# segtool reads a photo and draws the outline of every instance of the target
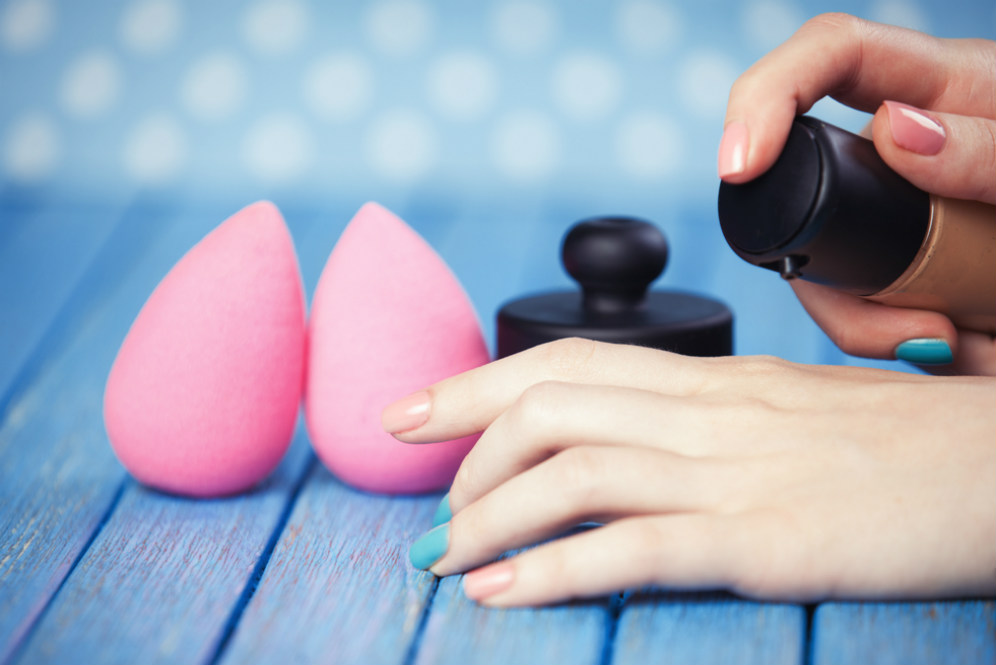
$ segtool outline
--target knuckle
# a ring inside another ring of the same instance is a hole
[[[661,555],[670,536],[670,532],[666,526],[666,518],[632,518],[627,521],[628,531],[625,535],[625,539],[630,545],[630,550],[634,556],[633,564],[643,569],[661,572]],[[662,578],[659,582],[666,583]]]
[[[746,554],[731,562],[729,584],[733,589],[750,597],[764,597],[773,595],[786,595],[799,600],[815,597],[817,590],[812,580],[818,576],[820,554],[805,544],[807,527],[786,511],[768,509],[741,515],[737,526],[731,526],[731,536],[745,542],[749,542],[750,546],[739,548]],[[795,534],[796,538],[786,538],[787,533]]]
[[[529,432],[533,434],[549,431],[557,427],[559,407],[564,401],[565,384],[555,381],[543,381],[526,388],[510,410],[509,417],[513,428],[518,432]]]
[[[592,340],[581,338],[573,337],[559,340],[537,347],[537,352],[543,365],[547,370],[550,376],[567,381],[580,379],[588,375],[592,361],[598,347],[598,343]]]
[[[739,76],[730,87],[730,91],[728,97],[729,100],[733,100],[747,96],[750,91],[757,81],[753,75],[753,67]]]
[[[865,22],[857,17],[843,12],[826,12],[817,15],[806,21],[800,29],[800,32],[805,31],[824,31],[843,32],[851,34],[857,33],[863,26]]]
[[[975,199],[991,201],[996,197],[996,184],[990,176],[996,169],[996,123],[987,121],[981,123],[983,136],[979,139],[979,145],[983,147],[983,168],[979,170],[980,173],[991,174],[982,179],[980,190]]]
[[[790,403],[786,400],[782,403],[777,402],[768,396],[749,394],[738,391],[717,396],[703,403],[701,414],[721,430],[730,433],[726,445],[734,447],[739,450],[755,449],[771,439],[770,427],[786,425],[786,417],[791,417]],[[724,490],[712,489],[715,500],[723,496],[732,486],[727,485]]]
[[[458,469],[450,488],[451,502],[454,496],[461,497],[473,495],[474,489],[479,486],[480,476],[475,461],[472,455],[468,455],[463,461]]]
[[[752,377],[771,377],[785,372],[790,368],[790,363],[783,359],[770,355],[740,356],[737,361],[741,372]]]
[[[780,416],[785,414],[786,410],[770,399],[757,395],[751,395],[742,399],[734,410],[733,422],[741,422],[771,423],[781,421]]]
[[[737,516],[749,511],[778,484],[778,471],[773,469],[779,468],[777,462],[772,462],[771,455],[751,456],[739,456],[734,459],[714,460],[710,462],[710,477],[715,481],[713,485],[713,502],[709,507],[716,515]]]
[[[844,326],[825,326],[824,329],[827,334],[841,351],[850,355],[864,355],[864,337],[858,334],[854,326]]]
[[[583,578],[584,573],[582,563],[576,556],[572,556],[571,548],[567,542],[560,540],[544,546],[537,551],[540,555],[534,560],[540,563],[537,567],[543,571],[543,582],[549,593],[557,597],[566,598],[572,596],[572,587],[576,585],[578,580]]]
[[[745,539],[749,539],[747,546],[738,548],[738,556],[731,558],[727,565],[727,577],[725,581],[732,589],[751,597],[763,594],[770,589],[773,563],[770,558],[778,553],[772,551],[768,530],[761,524],[754,523],[750,535],[744,534],[743,523],[748,519],[748,515],[740,514],[737,521],[732,520],[725,526],[729,545],[737,544]]]
[[[578,507],[590,507],[593,500],[599,495],[604,479],[605,465],[601,451],[591,447],[581,446],[566,449],[551,459],[551,472],[554,485],[567,493],[569,502]]]

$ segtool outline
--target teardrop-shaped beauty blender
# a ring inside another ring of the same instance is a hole
[[[248,489],[269,474],[278,464],[291,440],[302,394],[305,353],[305,306],[300,274],[291,236],[276,206],[260,201],[231,216],[192,248],[166,275],[143,306],[121,346],[107,381],[104,405],[105,424],[112,447],[122,464],[142,483],[167,492],[201,497],[226,495]]]
[[[449,486],[461,461],[478,437],[474,436],[446,442],[415,445],[401,443],[383,431],[380,419],[382,408],[399,398],[444,378],[486,363],[489,357],[478,320],[467,295],[446,264],[420,236],[397,217],[377,204],[367,203],[352,219],[326,262],[313,299],[309,328],[309,358],[306,394],[306,420],[313,447],[327,467],[342,480],[364,490],[393,494],[426,492]]]

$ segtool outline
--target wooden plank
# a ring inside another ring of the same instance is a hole
[[[407,558],[408,547],[428,526],[440,496],[394,497],[372,495],[350,489],[334,478],[321,464],[316,464],[295,506],[282,537],[222,659],[223,664],[275,662],[302,663],[310,662],[379,664],[404,662],[410,645],[418,631],[427,600],[434,586],[434,576],[411,568]]]
[[[996,662],[996,601],[971,600],[958,602],[826,603],[817,608],[813,624],[813,664],[818,665],[873,663],[881,665],[924,665],[937,663],[974,665]]]
[[[581,665],[601,663],[602,650],[613,619],[605,601],[578,602],[539,608],[491,609],[480,606],[465,597],[461,588],[462,575],[441,580],[415,659],[416,665],[464,665],[468,663],[503,665],[509,663],[522,663],[559,665],[566,663]]]
[[[0,415],[8,402],[16,380],[32,356],[47,352],[46,332],[63,333],[61,327],[53,327],[56,317],[71,303],[78,283],[91,266],[122,216],[121,207],[75,209],[64,205],[19,206],[11,204],[2,209],[3,225],[9,228],[0,244],[0,350]]]
[[[620,619],[614,646],[613,665],[677,664],[688,665],[713,663],[734,664],[794,664],[803,662],[805,653],[806,613],[803,607],[795,605],[753,602],[718,593],[701,594],[657,593],[637,593],[625,603]]]
[[[225,634],[225,627],[251,579],[311,454],[301,429],[293,447],[276,472],[254,490],[238,496],[216,500],[196,500],[164,495],[131,482],[117,507],[32,634],[28,644],[15,663],[69,663],[86,653],[87,663],[207,663]]]
[[[94,268],[93,287],[108,288],[93,300],[65,348],[47,358],[34,380],[14,397],[0,430],[0,585],[3,589],[3,601],[0,605],[0,660],[5,660],[22,643],[85,548],[114,501],[125,474],[110,450],[102,424],[102,393],[109,367],[129,325],[155,284],[188,248],[224,217],[215,211],[198,214],[134,210],[121,227],[124,239],[135,239],[131,231],[153,229],[156,240],[145,253],[139,246],[128,248],[112,244],[121,255],[115,263],[116,253]]]
[[[19,644],[48,603],[110,506],[124,476],[107,443],[100,416],[103,384],[118,344],[148,292],[180,247],[175,239],[154,245],[159,250],[145,262],[130,261],[125,253],[114,263],[112,255],[99,267],[104,279],[92,278],[94,286],[109,286],[107,293],[90,300],[92,306],[80,324],[77,336],[60,351],[45,358],[34,380],[14,396],[0,429],[0,585],[4,596],[0,608],[0,662],[6,659]],[[152,229],[160,226],[157,219],[146,219]]]

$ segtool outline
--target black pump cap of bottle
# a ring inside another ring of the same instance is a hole
[[[743,260],[779,272],[786,278],[798,277],[860,295],[876,294],[897,280],[913,261],[927,234],[930,218],[930,197],[890,169],[877,153],[871,141],[809,116],[795,119],[785,146],[776,163],[764,175],[742,185],[721,183],[718,203],[720,224],[729,245]]]
[[[497,317],[497,352],[501,358],[543,343],[567,337],[581,337],[602,341],[633,344],[698,356],[730,355],[732,351],[732,313],[723,303],[694,294],[670,291],[648,291],[648,286],[663,272],[668,256],[668,247],[663,233],[650,222],[627,217],[604,217],[584,220],[574,225],[564,237],[561,256],[565,269],[581,286],[580,290],[552,292],[514,300],[502,306]]]

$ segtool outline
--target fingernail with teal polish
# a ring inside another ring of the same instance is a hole
[[[445,523],[433,528],[413,543],[409,552],[411,564],[416,568],[426,570],[442,557],[448,549],[449,531],[449,524]]]
[[[949,345],[945,340],[932,338],[920,338],[905,341],[896,347],[895,354],[897,359],[917,364],[950,364],[953,360],[953,355]]]
[[[450,521],[452,517],[449,492],[447,492],[442,499],[435,512],[433,517],[432,526],[435,527]]]

